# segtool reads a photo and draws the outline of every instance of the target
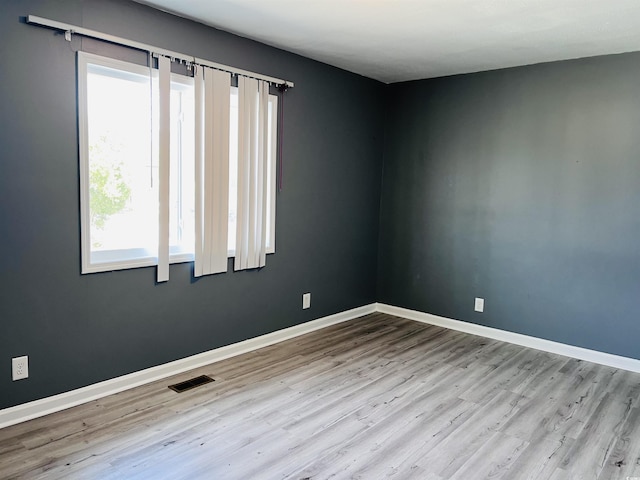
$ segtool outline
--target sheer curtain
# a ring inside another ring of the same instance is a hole
[[[269,86],[267,82],[245,77],[238,77],[239,99],[238,164],[238,185],[237,228],[234,271],[265,266],[266,257],[266,234],[267,190],[268,106]]]

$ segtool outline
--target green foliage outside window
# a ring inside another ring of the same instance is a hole
[[[113,215],[119,213],[124,210],[131,196],[131,188],[126,180],[123,161],[119,159],[119,149],[108,143],[107,138],[103,136],[99,141],[89,147],[90,164],[89,173],[90,195],[90,220],[93,227],[103,229],[107,220]]]

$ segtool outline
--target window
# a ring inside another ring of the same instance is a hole
[[[87,273],[156,265],[158,261],[158,113],[159,108],[157,71],[144,66],[79,52],[78,59],[82,257],[82,272]],[[171,73],[169,236],[171,263],[193,261],[195,238],[195,108],[194,83],[191,77]],[[238,120],[238,88],[231,87],[231,98],[228,253],[231,257],[235,254]],[[275,252],[275,153],[277,120],[277,97],[269,95],[268,157],[267,253]]]

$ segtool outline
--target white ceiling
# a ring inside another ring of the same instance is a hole
[[[315,59],[386,83],[472,72],[550,61],[640,50],[640,0],[137,0],[143,3],[230,32]]]

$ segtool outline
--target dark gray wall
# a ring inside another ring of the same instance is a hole
[[[0,59],[0,215],[2,255],[0,262],[0,409],[62,392],[376,301],[377,242],[383,133],[383,84],[126,1],[58,1],[2,1],[0,17]],[[71,45],[53,31],[23,24],[19,18],[28,14],[47,17],[209,59],[214,61],[292,80],[297,84],[284,99],[284,189],[277,197],[276,254],[268,256],[266,269],[217,275],[192,281],[190,264],[172,265],[168,284],[155,285],[155,267],[80,276],[80,267],[75,51],[80,45],[78,38]],[[30,379],[11,382],[11,356],[30,355]],[[301,311],[301,293],[312,292],[312,309]]]
[[[385,152],[379,250],[378,301],[443,316],[640,359],[640,53],[554,63],[391,85],[387,91]],[[475,296],[486,298],[485,313],[473,313]]]

